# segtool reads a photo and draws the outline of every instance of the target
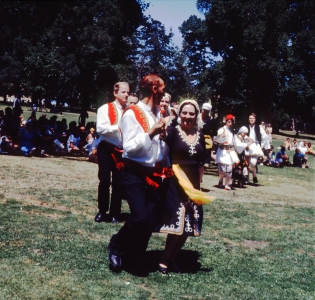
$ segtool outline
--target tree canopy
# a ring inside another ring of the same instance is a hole
[[[315,59],[315,2],[310,0],[299,0],[295,1],[281,0],[277,1],[269,0],[197,0],[197,8],[205,14],[205,19],[201,20],[193,16],[183,23],[181,29],[184,39],[184,52],[192,58],[190,62],[193,71],[201,88],[207,84],[212,97],[216,102],[221,111],[232,111],[240,113],[255,111],[263,118],[269,118],[276,117],[279,112],[300,115],[305,119],[312,120],[315,94]],[[208,50],[214,55],[222,58],[211,65],[211,61],[207,61]]]

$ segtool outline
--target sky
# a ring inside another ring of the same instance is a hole
[[[199,13],[196,7],[196,0],[145,0],[145,2],[150,3],[149,7],[144,13],[146,16],[151,15],[152,18],[161,22],[164,26],[167,34],[171,28],[174,35],[173,40],[174,44],[180,48],[182,43],[182,38],[181,34],[178,29],[179,26],[192,15],[195,15],[200,18],[203,18],[203,15]]]

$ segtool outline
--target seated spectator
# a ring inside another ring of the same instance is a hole
[[[294,139],[291,145],[291,150],[294,151],[295,151],[295,150],[298,146],[297,140],[295,139]]]
[[[301,152],[299,148],[296,148],[295,153],[293,157],[293,166],[295,167],[304,168],[308,168],[307,163],[307,157],[302,153]]]
[[[89,161],[94,163],[98,163],[97,156],[97,148],[101,140],[101,138],[99,137],[96,139],[94,139],[91,147],[91,151],[89,153]]]
[[[291,143],[290,138],[287,138],[284,143],[283,146],[284,146],[286,150],[291,150]]]
[[[38,150],[41,157],[46,157],[50,156],[46,153],[52,148],[52,142],[54,138],[51,131],[49,129],[48,119],[40,119],[40,121],[38,121],[38,128],[36,131],[35,141],[37,150]]]
[[[315,154],[315,152],[313,148],[312,149],[312,145],[311,142],[308,142],[307,145],[307,149],[306,154]]]
[[[31,120],[28,120],[26,123],[25,128],[22,129],[19,134],[19,141],[20,149],[25,156],[31,156],[35,153],[34,152],[36,149],[34,142],[35,136],[35,132],[33,129],[33,124]]]
[[[268,152],[266,156],[267,156],[267,158],[264,162],[263,164],[267,166],[276,166],[275,160],[276,156],[275,152],[274,151],[274,146],[272,145],[270,146],[271,148],[267,150],[264,150]]]
[[[87,153],[90,153],[93,141],[94,141],[95,137],[95,130],[94,128],[90,128],[90,131],[87,137],[86,138],[86,143],[83,147]]]
[[[69,153],[80,153],[80,151],[81,151],[79,147],[80,147],[80,131],[79,127],[76,127],[76,128],[73,133],[73,134],[70,135],[67,141],[67,149]]]
[[[284,167],[285,164],[289,164],[289,158],[285,151],[286,151],[286,148],[283,146],[282,146],[279,152],[277,152],[275,160],[275,165],[279,167]]]
[[[299,149],[301,153],[305,155],[307,151],[306,142],[304,143],[302,140],[300,143],[299,141],[298,148]]]

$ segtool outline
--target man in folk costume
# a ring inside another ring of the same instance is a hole
[[[257,174],[257,165],[258,157],[263,156],[264,156],[262,149],[266,150],[270,149],[270,145],[267,134],[266,133],[257,123],[256,125],[256,114],[252,113],[249,116],[249,123],[247,127],[248,128],[249,138],[250,138],[255,142],[250,145],[249,150],[245,152],[245,155],[251,170],[253,174],[253,182],[254,184],[258,183]]]
[[[225,117],[226,125],[219,129],[217,133],[217,137],[214,138],[214,142],[218,143],[218,147],[216,157],[216,163],[218,163],[219,177],[219,185],[218,183],[219,188],[224,188],[224,186],[226,190],[231,190],[229,185],[232,175],[233,165],[239,161],[239,159],[235,151],[234,147],[232,127],[234,122],[235,117],[231,114],[229,114]],[[225,187],[223,183],[224,174],[226,178],[225,181]]]
[[[129,217],[117,234],[113,235],[108,246],[110,267],[116,271],[121,269],[122,263],[122,255],[124,260],[124,265],[129,262],[131,270],[135,272],[146,272],[141,268],[145,267],[143,260],[147,245],[153,230],[157,209],[163,199],[166,192],[167,182],[169,180],[164,178],[171,176],[165,172],[168,168],[163,168],[163,162],[165,158],[163,148],[163,144],[160,140],[160,133],[165,131],[165,121],[156,117],[157,111],[157,107],[164,93],[165,86],[163,81],[158,75],[147,75],[139,82],[139,88],[142,98],[137,105],[132,106],[125,111],[121,120],[120,125],[122,135],[124,152],[123,156],[124,168],[122,173],[122,177],[125,193],[125,197],[128,202],[131,213]]]
[[[98,175],[100,181],[98,188],[98,207],[99,211],[95,217],[95,222],[100,222],[105,221],[105,216],[108,209],[112,224],[113,223],[118,224],[121,211],[122,190],[121,171],[122,166],[121,162],[122,150],[122,143],[121,134],[118,125],[124,111],[129,93],[129,85],[125,82],[119,82],[114,85],[114,92],[115,100],[100,107],[97,112],[97,124],[96,129],[101,139],[97,149],[97,154],[99,170]],[[112,185],[111,202],[110,199],[110,186],[112,180]]]

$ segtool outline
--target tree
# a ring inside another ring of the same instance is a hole
[[[185,41],[196,54],[202,52],[193,50],[194,42],[188,39],[194,34],[196,39],[204,49],[210,48],[213,54],[221,56],[222,60],[209,67],[208,72],[200,71],[198,76],[205,79],[213,91],[220,96],[219,106],[223,109],[233,110],[240,115],[245,112],[245,116],[250,111],[255,111],[263,118],[269,118],[275,116],[275,112],[285,110],[290,114],[294,113],[302,115],[306,119],[312,119],[314,102],[315,80],[314,72],[315,38],[314,30],[315,24],[315,2],[308,0],[299,0],[295,1],[281,0],[277,1],[267,0],[263,1],[257,0],[197,0],[197,8],[205,14],[204,25],[197,29],[192,29],[191,33],[184,35]],[[203,61],[200,56],[195,64]]]

